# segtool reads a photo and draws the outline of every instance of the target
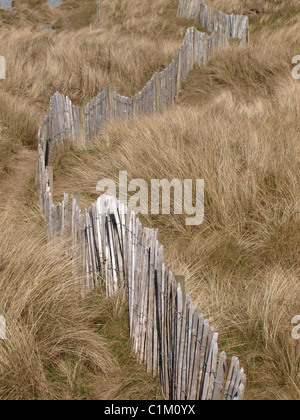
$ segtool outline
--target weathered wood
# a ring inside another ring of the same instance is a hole
[[[79,111],[79,115],[80,121],[79,119],[80,127],[80,136],[82,148],[86,146],[86,127],[85,112],[85,108],[86,107],[82,106]]]
[[[170,97],[177,98],[183,81],[195,63],[199,63],[199,49],[204,51],[203,61],[207,62],[213,52],[219,46],[225,46],[229,38],[239,38],[243,44],[249,41],[249,20],[247,16],[235,15],[228,15],[208,6],[201,0],[181,0],[178,6],[178,15],[190,19],[200,20],[203,26],[213,34],[199,39],[199,32],[194,28],[188,28],[181,49],[174,59],[177,65],[167,67],[160,75],[159,81],[155,74],[141,92],[129,99],[113,92],[111,85],[107,86],[100,94],[84,107],[80,108],[73,106],[69,98],[57,93],[51,98],[51,111],[48,122],[49,126],[48,134],[50,138],[55,138],[57,142],[63,142],[63,137],[70,137],[73,141],[77,137],[81,138],[82,145],[87,146],[97,135],[107,121],[112,119],[114,115],[125,117],[134,116],[136,112],[140,114],[151,114],[159,112],[171,103]],[[99,3],[97,3],[97,22],[99,18],[100,10]],[[173,66],[177,74],[173,75]],[[199,40],[202,45],[198,46]],[[173,91],[173,81],[175,86]]]
[[[199,382],[197,394],[197,399],[201,400],[202,393],[204,376],[205,372],[205,356],[209,330],[209,323],[207,319],[205,319],[203,323],[201,334],[201,350],[200,357],[199,378]]]
[[[179,400],[182,398],[182,378],[184,367],[184,354],[186,342],[186,328],[187,310],[188,299],[186,294],[184,301],[182,316],[181,320],[180,335],[179,345],[178,360],[177,384],[177,388],[176,399]]]
[[[112,84],[109,84],[108,87],[108,99],[109,117],[109,121],[113,121],[112,120],[114,116],[114,112],[113,97],[113,89]]]
[[[1,55],[0,58],[0,80],[2,80],[6,79],[6,61],[5,57]]]
[[[196,328],[195,339],[195,350],[193,366],[191,381],[191,385],[190,398],[192,400],[196,399],[198,389],[199,385],[199,370],[201,354],[202,334],[203,329],[204,325],[204,316],[200,312],[197,307],[194,314],[194,319]]]
[[[232,392],[232,398],[233,400],[237,398],[238,396],[239,391],[240,387],[245,385],[245,377],[244,370],[245,369],[241,368],[240,369],[235,380]]]
[[[191,367],[193,363],[193,358],[191,353],[193,352],[192,348],[194,344],[193,329],[194,307],[192,300],[190,296],[190,300],[188,308],[187,327],[187,333],[186,338],[187,336],[186,357],[186,370],[184,382],[185,395],[186,399],[188,399],[190,391],[190,383]]]
[[[177,322],[176,304],[177,292],[177,284],[173,275],[172,272],[169,272],[169,278],[171,290],[170,313],[169,328],[170,332],[169,336],[170,346],[170,359],[169,361],[172,374],[173,382],[173,394],[175,394],[176,390],[175,386],[177,386],[176,374],[177,352],[176,338]]]
[[[128,274],[129,283],[131,286],[131,292],[132,312],[131,317],[133,322],[136,309],[135,304],[135,298],[136,290],[135,275],[136,253],[136,229],[135,216],[134,212],[131,212],[130,217],[130,223],[129,227],[130,241],[131,246],[130,247],[130,271]]]
[[[179,285],[180,283],[182,294],[184,297],[186,292],[185,280],[185,276],[181,275],[175,275],[175,280]]]
[[[85,213],[85,237],[86,241],[87,257],[86,259],[87,263],[88,283],[88,290],[93,290],[93,266],[92,257],[91,242],[90,231],[89,216],[87,210]]]
[[[247,16],[237,15],[227,15],[213,8],[206,5],[203,0],[180,0],[178,7],[178,16],[190,19],[200,20],[201,24],[210,32],[216,31],[222,31],[229,34],[233,38],[241,38],[242,43],[249,42],[249,19]],[[223,29],[226,24],[226,30]]]
[[[188,396],[187,376],[189,368],[189,355],[191,336],[191,327],[193,312],[193,307],[192,300],[188,292],[186,295],[186,303],[185,301],[186,308],[185,331],[184,341],[183,360],[183,364],[181,381],[180,385],[181,391],[180,396],[180,400],[186,400]]]
[[[234,399],[235,400],[243,400],[244,396],[245,389],[245,385],[243,384],[241,384],[238,390],[238,394],[237,395]]]
[[[212,354],[214,343],[217,338],[217,334],[214,332],[214,328],[210,326],[208,333],[205,352],[204,361],[202,368],[201,394],[200,399],[204,401],[207,397],[207,395],[209,387],[210,376],[211,362]]]
[[[234,384],[235,377],[237,374],[239,368],[238,359],[237,357],[232,357],[228,372],[226,381],[225,386],[225,394],[224,398],[227,400],[230,400],[231,398],[231,394]]]
[[[100,21],[100,1],[98,1],[97,4],[97,21],[96,19],[97,26],[98,28]]]
[[[142,240],[142,227],[138,219],[133,218],[132,222],[134,225],[133,243],[133,247],[134,255],[133,253],[134,264],[132,267],[132,279],[131,283],[133,287],[131,301],[132,299],[132,338],[133,348],[138,347],[139,334],[138,336],[139,328],[138,324],[140,320],[139,314],[140,310],[140,288],[141,284],[140,279],[141,255],[141,246],[140,244]]]
[[[137,107],[136,96],[135,94],[132,98],[133,110],[132,115],[133,113],[133,119],[137,118],[136,117]]]
[[[156,112],[157,114],[160,113],[160,95],[159,82],[158,73],[155,73],[155,96]]]
[[[54,173],[53,166],[48,166],[47,168],[49,179],[49,185],[51,197],[52,202],[54,199]]]
[[[156,266],[157,260],[158,255],[157,254],[159,246],[157,239],[157,234],[155,231],[155,235],[153,239],[153,245],[152,243],[153,251],[152,249],[153,255],[152,263],[153,269],[153,281],[154,285],[153,296],[153,377],[157,376],[159,365],[159,342],[160,338],[159,335],[160,327],[159,323],[160,321],[159,317],[160,309],[160,300],[156,293],[155,281],[157,274],[157,270]]]
[[[171,393],[172,393],[171,388],[172,383],[170,379],[170,372],[168,356],[168,349],[169,345],[168,340],[168,316],[170,304],[169,297],[169,286],[167,270],[163,262],[162,267],[162,289],[164,301],[163,327],[163,359],[164,369],[165,395],[167,399],[170,399]]]
[[[79,208],[81,207],[81,195],[80,191],[75,191],[73,195],[76,203]]]
[[[214,389],[216,377],[217,364],[218,356],[218,346],[217,342],[218,338],[218,334],[216,332],[212,341],[211,346],[208,365],[209,370],[208,375],[209,373],[209,382],[208,386],[207,395],[205,396],[205,400],[212,400],[212,397]]]
[[[70,210],[66,194],[62,203],[53,204],[53,182],[50,166],[56,149],[62,146],[66,138],[76,141],[81,139],[82,146],[88,147],[107,122],[114,117],[129,118],[144,114],[150,115],[166,110],[178,96],[182,84],[195,63],[206,63],[217,48],[226,45],[229,38],[236,37],[247,43],[249,39],[248,17],[227,15],[207,6],[202,0],[179,0],[178,12],[180,16],[199,20],[212,34],[201,33],[194,28],[188,29],[179,52],[168,67],[150,79],[141,92],[131,98],[124,97],[114,92],[110,84],[84,107],[73,106],[69,98],[57,93],[51,98],[49,112],[38,132],[38,161],[36,179],[40,202],[44,209],[49,239],[70,233],[74,266],[74,275],[83,281],[86,290],[100,285],[99,278],[105,284],[107,296],[112,296],[125,287],[127,291],[130,334],[133,352],[137,353],[138,359],[147,363],[147,370],[155,376],[159,372],[164,395],[171,399],[222,399],[224,389],[224,399],[243,399],[246,378],[237,358],[232,358],[225,385],[224,380],[227,354],[221,353],[218,364],[217,335],[197,308],[193,311],[193,304],[189,294],[185,294],[185,286],[180,278],[174,279],[173,273],[165,267],[162,247],[158,244],[156,231],[143,228],[139,220],[127,208],[112,197],[102,196],[85,212],[81,214],[79,197],[71,197]]]
[[[68,194],[64,193],[64,196],[62,210],[63,211],[62,216],[62,224],[61,235],[65,237],[67,237],[69,234],[69,199]]]
[[[146,348],[147,342],[146,331],[147,333],[147,328],[148,298],[149,293],[148,282],[148,266],[149,252],[148,250],[150,238],[150,230],[144,227],[143,234],[143,254],[141,272],[142,281],[141,290],[141,300],[140,313],[139,334],[140,338],[139,345],[140,357],[140,361],[145,361]]]
[[[219,357],[219,361],[218,366],[214,388],[212,396],[212,400],[221,400],[222,398],[223,390],[225,385],[224,384],[224,379],[226,367],[226,361],[227,357],[225,352],[222,352]]]
[[[148,288],[149,292],[148,297],[148,302],[147,325],[147,371],[149,374],[153,373],[153,345],[154,323],[154,278],[153,273],[154,275],[153,261],[154,263],[153,254],[153,241],[156,236],[155,231],[152,230],[150,236],[151,237],[149,251],[148,274]]]
[[[176,100],[178,100],[179,95],[181,88],[181,77],[182,59],[182,49],[180,49],[178,53],[178,62],[177,71],[176,88]]]
[[[162,386],[163,394],[166,395],[165,371],[164,354],[164,317],[165,307],[164,290],[163,257],[163,247],[157,243],[157,251],[155,267],[155,285],[156,307],[157,329],[158,351],[158,368],[160,375],[161,382]]]
[[[145,260],[145,255],[144,250],[147,245],[146,236],[143,228],[138,219],[137,224],[136,230],[138,239],[137,242],[137,248],[136,255],[137,253],[136,276],[136,283],[138,286],[138,292],[135,297],[134,304],[136,308],[135,313],[135,320],[133,328],[134,332],[132,333],[135,337],[133,349],[136,354],[140,353],[142,334],[142,325],[144,321],[144,297],[146,292],[145,290],[146,286],[144,274]]]
[[[94,222],[93,220],[95,216],[93,205],[91,205],[87,213],[87,224],[88,234],[90,245],[91,260],[92,266],[92,289],[99,286],[98,280],[98,276],[99,270],[98,261],[95,244]]]

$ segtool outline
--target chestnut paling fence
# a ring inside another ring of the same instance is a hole
[[[141,362],[145,362],[149,373],[160,376],[163,392],[167,399],[176,400],[239,400],[243,399],[246,377],[237,357],[227,361],[226,353],[218,351],[218,335],[194,304],[188,292],[184,295],[172,272],[165,266],[163,248],[157,240],[157,231],[143,227],[137,217],[124,204],[112,197],[103,195],[85,211],[81,211],[78,199],[65,194],[62,203],[53,203],[53,171],[51,163],[55,149],[61,147],[66,139],[88,146],[106,123],[115,116],[123,117],[160,112],[172,105],[182,83],[195,64],[206,62],[217,47],[226,44],[229,38],[238,36],[244,42],[248,41],[248,18],[234,16],[229,19],[223,13],[219,16],[199,0],[181,1],[179,5],[179,16],[199,18],[210,29],[213,24],[215,31],[210,35],[198,32],[195,28],[188,28],[181,48],[168,68],[152,77],[143,90],[132,98],[126,98],[115,93],[109,85],[98,96],[82,109],[73,105],[69,98],[57,93],[51,98],[50,109],[40,128],[38,136],[38,160],[36,181],[40,202],[46,217],[49,240],[57,240],[65,236],[71,238],[75,276],[80,280],[85,291],[105,285],[108,298],[125,288],[127,295],[132,348]]]
[[[203,0],[179,0],[178,12],[178,16],[199,21],[203,27],[212,32],[219,31],[219,35],[222,40],[221,43],[225,40],[231,38],[239,38],[243,44],[249,42],[249,20],[247,16],[241,15],[229,15],[205,4]]]

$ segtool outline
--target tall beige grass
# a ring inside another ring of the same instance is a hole
[[[186,29],[191,23],[176,18],[177,0],[171,0],[164,2],[136,1],[135,7],[129,2],[102,2],[103,14],[100,27],[91,32],[88,21],[84,21],[78,30],[71,18],[75,12],[84,15],[85,8],[92,6],[96,12],[96,2],[85,2],[65,1],[63,6],[50,11],[42,1],[27,1],[17,3],[17,14],[0,10],[0,18],[5,19],[0,28],[0,54],[6,58],[7,66],[7,79],[0,81],[1,103],[0,119],[12,131],[16,140],[27,146],[36,147],[36,134],[38,125],[47,111],[50,97],[57,91],[69,96],[74,103],[83,105],[98,94],[109,83],[113,83],[114,89],[123,95],[130,96],[141,90],[155,71],[159,71],[169,65],[181,43]],[[59,30],[47,31],[40,29],[39,25],[49,22],[59,17],[66,20],[66,25]],[[13,20],[6,22],[5,16],[14,16]],[[117,8],[123,16],[119,19]]]
[[[10,203],[10,208],[4,207],[0,208],[0,292],[0,315],[6,319],[6,340],[0,340],[0,400],[114,399],[151,399],[162,398],[158,380],[154,380],[146,374],[146,369],[137,362],[131,354],[126,305],[122,295],[107,302],[105,292],[101,289],[92,295],[82,297],[81,285],[74,281],[70,244],[65,241],[54,244],[48,244],[45,232],[45,223],[36,204],[36,198],[28,185],[21,199]]]
[[[255,14],[259,15],[256,17],[265,19],[283,16],[290,17],[290,13],[298,13],[298,4],[297,0],[289,0],[285,1],[281,0],[277,1],[269,0],[245,0],[241,2],[240,0],[226,0],[225,2],[220,0],[206,0],[206,4],[210,5],[229,14],[236,13],[249,14],[252,18]]]
[[[64,191],[81,190],[84,205],[96,198],[96,182],[103,177],[117,180],[119,170],[127,170],[129,179],[136,178],[204,178],[206,183],[205,221],[202,226],[186,228],[183,216],[143,217],[143,224],[159,228],[159,239],[164,244],[168,263],[176,274],[185,274],[192,297],[220,334],[220,348],[239,357],[248,374],[247,397],[251,399],[300,399],[300,344],[291,338],[291,318],[300,312],[299,257],[300,222],[299,217],[299,136],[300,86],[291,79],[291,57],[300,53],[299,33],[299,15],[296,1],[206,1],[227,13],[242,12],[250,15],[252,45],[238,49],[230,48],[217,54],[206,68],[196,69],[185,85],[178,105],[165,115],[143,118],[134,122],[114,122],[99,139],[94,149],[88,153],[68,147],[57,158],[55,172],[55,194],[58,199]],[[157,397],[156,384],[147,389],[148,377],[134,378],[135,365],[116,338],[122,332],[128,348],[128,336],[119,327],[125,322],[124,307],[118,300],[104,304],[103,296],[91,296],[88,304],[80,301],[78,290],[73,284],[72,267],[63,254],[63,249],[46,245],[42,219],[30,207],[37,199],[25,192],[27,206],[16,214],[6,211],[1,214],[0,309],[8,319],[10,342],[0,343],[0,398],[83,398],[90,395],[102,398],[128,398]],[[139,91],[153,73],[165,67],[173,57],[190,22],[179,22],[175,15],[178,0],[103,0],[101,26],[91,32],[88,25],[96,23],[93,1],[66,0],[63,7],[49,12],[39,0],[18,1],[18,13],[0,12],[0,54],[6,56],[8,67],[7,80],[0,82],[2,139],[0,143],[1,169],[10,168],[6,161],[14,151],[10,144],[35,148],[37,128],[47,110],[50,96],[58,90],[79,104],[86,103],[110,81],[120,94],[131,95]],[[39,23],[54,23],[55,31],[46,32],[38,28]],[[100,325],[104,340],[95,335],[95,323]],[[114,357],[119,361],[119,373],[111,367]],[[132,369],[128,381],[122,377]]]
[[[251,399],[299,399],[300,378],[299,374],[300,360],[299,343],[291,338],[291,320],[300,310],[299,260],[300,256],[299,238],[300,224],[299,210],[300,200],[299,188],[300,176],[299,166],[300,146],[298,139],[300,102],[300,85],[291,79],[289,67],[284,59],[277,64],[274,56],[268,71],[267,58],[256,53],[257,66],[249,66],[248,55],[255,54],[246,48],[242,51],[225,54],[225,61],[214,65],[215,75],[224,81],[223,88],[219,88],[205,105],[193,107],[179,105],[163,115],[142,118],[134,122],[115,122],[99,138],[95,148],[87,153],[81,150],[65,149],[56,162],[55,197],[60,198],[63,191],[82,191],[84,205],[97,198],[96,187],[97,181],[103,178],[111,178],[118,182],[119,171],[128,170],[128,179],[143,178],[150,183],[151,179],[205,179],[205,221],[200,227],[185,227],[185,216],[151,216],[142,218],[144,224],[159,229],[159,239],[165,246],[167,261],[175,273],[185,275],[194,300],[220,333],[220,346],[230,354],[237,354],[248,374],[247,397]]]
[[[93,312],[81,302],[80,287],[74,283],[72,264],[67,255],[66,244],[53,246],[46,243],[42,220],[36,209],[25,208],[21,211],[10,210],[2,212],[0,216],[1,253],[0,300],[0,311],[7,321],[7,339],[0,342],[0,399],[73,399],[91,397],[88,375],[105,377],[114,367],[114,361],[105,340],[92,329]]]

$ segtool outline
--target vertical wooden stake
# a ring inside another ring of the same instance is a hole
[[[133,113],[133,118],[135,121],[136,115],[136,96],[135,94],[132,98],[133,104],[133,110],[132,115]]]
[[[48,141],[47,136],[48,132],[47,125],[44,123],[42,127],[41,133],[42,141],[43,153],[45,165],[47,165],[47,155]]]
[[[155,73],[155,88],[156,104],[156,112],[157,114],[160,113],[160,106],[159,89],[159,82],[158,73]]]
[[[81,203],[81,196],[80,191],[75,191],[74,193],[74,197],[77,205],[80,209]]]
[[[196,55],[196,34],[197,30],[198,29],[194,28],[193,33],[193,67],[195,66],[197,58]]]
[[[97,4],[97,27],[99,26],[100,20],[100,1],[98,1]]]
[[[86,142],[85,123],[85,106],[81,106],[83,107],[80,107],[80,135],[83,148],[84,147],[86,146]]]
[[[4,56],[0,56],[0,79],[5,80],[6,78],[6,60]]]
[[[177,75],[176,88],[176,98],[174,99],[178,100],[179,93],[181,89],[181,72],[182,54],[182,49],[179,50],[178,63]]]
[[[208,43],[208,37],[207,33],[205,33],[203,43],[203,64],[206,64],[207,63],[207,59]]]
[[[186,287],[185,286],[185,276],[181,275],[177,275],[176,277],[175,275],[175,279],[178,284],[180,284],[182,292],[183,300],[184,301]]]
[[[111,82],[108,86],[108,91],[109,113],[109,120],[112,121],[114,115],[113,92],[113,88]]]
[[[53,171],[53,166],[49,166],[47,167],[49,178],[49,186],[51,195],[51,199],[53,203],[54,195],[54,185],[53,174],[54,176]]]

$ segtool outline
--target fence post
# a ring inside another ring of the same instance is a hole
[[[132,98],[133,108],[133,113],[132,111],[134,121],[136,117],[136,96],[135,94]]]
[[[97,4],[97,27],[99,26],[100,20],[100,1],[98,1]]]
[[[80,191],[75,191],[74,194],[74,198],[76,202],[76,203],[80,209],[81,201],[81,196]]]
[[[179,93],[181,89],[181,73],[182,55],[182,50],[180,47],[178,58],[178,66],[177,73],[176,90],[176,95],[175,99],[178,100]]]
[[[109,115],[109,121],[112,121],[114,114],[113,97],[113,88],[111,82],[108,86],[108,97]]]
[[[155,88],[156,104],[156,112],[157,114],[160,113],[160,105],[159,88],[159,82],[158,73],[155,73]]]
[[[81,106],[83,107],[80,107],[80,133],[81,141],[84,148],[86,144],[85,121],[85,106]]]
[[[51,195],[51,199],[53,203],[54,197],[53,199],[54,195],[54,185],[53,174],[54,176],[53,170],[53,166],[48,166],[47,168],[49,179],[49,186]]]
[[[5,80],[6,78],[6,60],[4,56],[0,56],[0,79]]]
[[[175,279],[178,284],[180,284],[182,292],[183,301],[184,301],[185,291],[186,290],[185,283],[185,276],[181,275],[175,275]]]
[[[197,30],[198,29],[194,28],[193,35],[193,67],[195,66],[197,58],[196,57],[196,41],[197,39],[196,37],[197,33],[196,35]]]

